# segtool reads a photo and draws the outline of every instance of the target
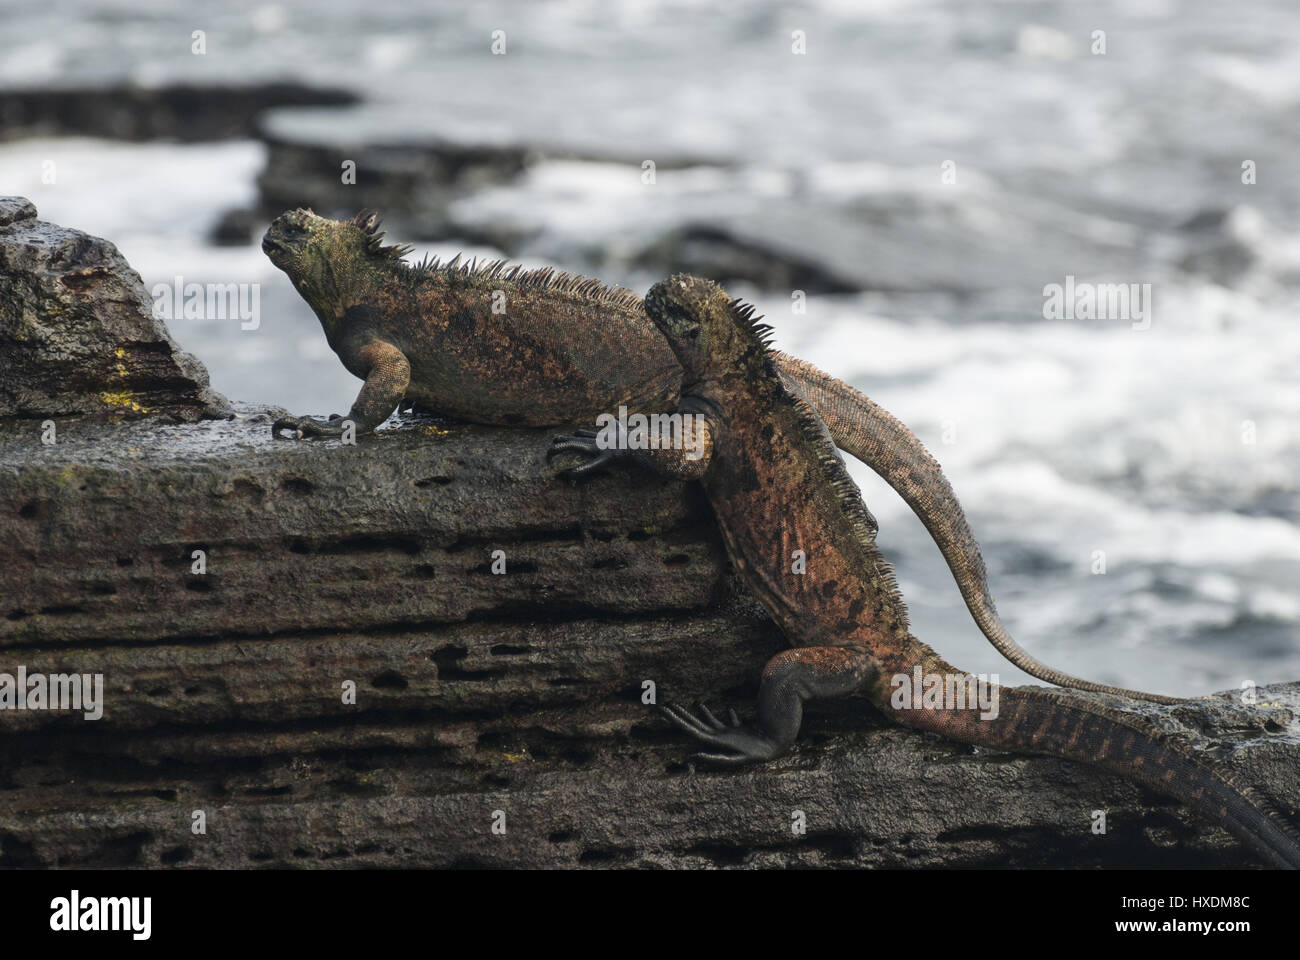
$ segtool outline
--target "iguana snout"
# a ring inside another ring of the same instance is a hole
[[[322,220],[311,211],[304,209],[295,209],[281,215],[274,220],[262,240],[262,249],[276,266],[282,269],[288,269],[295,255],[301,252],[310,238],[312,222]]]

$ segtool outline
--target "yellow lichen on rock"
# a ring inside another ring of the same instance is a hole
[[[129,410],[139,413],[148,413],[152,411],[142,405],[135,399],[130,391],[106,391],[98,394],[98,399],[109,406],[124,410]]]

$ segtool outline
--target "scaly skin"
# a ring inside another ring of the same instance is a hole
[[[700,480],[718,518],[729,555],[743,579],[795,646],[770,660],[762,674],[756,726],[720,721],[702,705],[696,714],[679,707],[666,707],[669,717],[708,747],[701,759],[735,765],[770,759],[788,751],[798,735],[805,700],[863,693],[900,724],[981,746],[1051,755],[1098,765],[1179,799],[1211,821],[1223,825],[1264,858],[1281,867],[1300,868],[1300,847],[1293,828],[1245,791],[1180,749],[1145,720],[1063,694],[991,687],[999,707],[996,717],[982,718],[980,707],[941,702],[915,708],[894,701],[894,677],[911,678],[914,668],[944,677],[967,677],[909,633],[907,613],[891,571],[875,544],[873,523],[818,415],[785,385],[751,309],[733,300],[716,283],[678,276],[653,287],[645,299],[647,312],[668,340],[684,370],[680,413],[697,415],[692,460],[681,449],[633,451],[626,456],[660,472]],[[556,449],[598,454],[594,439],[559,438]],[[807,557],[802,573],[793,562],[797,550]]]
[[[547,270],[525,272],[499,262],[480,265],[428,264],[412,267],[402,261],[406,247],[382,246],[377,217],[361,215],[351,221],[332,221],[298,209],[276,218],[262,242],[271,260],[286,273],[320,319],[330,345],[349,371],[366,382],[347,416],[359,435],[371,432],[387,418],[404,398],[425,408],[472,422],[501,425],[550,426],[588,422],[625,404],[632,412],[668,412],[678,405],[682,372],[668,345],[647,318],[642,302],[629,292],[591,280]],[[862,394],[798,359],[773,353],[778,373],[787,389],[807,399],[826,424],[835,443],[879,473],[916,512],[937,543],[977,624],[996,649],[1022,670],[1049,683],[1163,702],[1178,699],[1081,680],[1039,662],[1016,644],[999,621],[988,587],[984,564],[961,508],[941,468],[909,429]],[[289,430],[301,437],[338,437],[345,419],[324,421],[305,417],[277,420],[274,433]]]

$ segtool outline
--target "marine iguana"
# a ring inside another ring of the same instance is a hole
[[[1218,772],[1201,765],[1145,720],[1068,694],[990,686],[994,712],[953,696],[975,679],[944,661],[931,647],[913,637],[893,573],[876,545],[874,524],[820,417],[786,382],[770,345],[769,327],[759,322],[750,306],[731,300],[719,284],[681,275],[653,286],[645,299],[647,313],[666,338],[684,371],[678,410],[691,433],[674,449],[601,450],[592,436],[556,437],[552,452],[576,451],[591,457],[626,457],[666,475],[700,480],[720,522],[727,551],[741,576],[794,646],[770,659],[762,673],[755,726],[742,725],[733,709],[724,723],[700,703],[695,712],[671,704],[663,709],[677,725],[709,747],[697,758],[730,766],[768,760],[786,753],[797,739],[806,700],[862,693],[899,724],[981,746],[1051,755],[1094,764],[1175,797],[1210,820],[1222,824],[1256,852],[1281,867],[1300,868],[1300,843],[1293,827]],[[942,694],[919,704],[897,695],[917,671],[946,679]],[[805,566],[791,563],[796,551],[803,551]]]
[[[440,414],[489,425],[554,426],[587,422],[622,405],[647,413],[672,411],[677,404],[683,372],[664,338],[647,318],[641,300],[626,290],[550,269],[526,271],[503,261],[472,263],[426,261],[413,267],[403,260],[410,247],[384,244],[378,216],[363,212],[347,222],[331,220],[302,209],[284,213],[272,223],[261,244],[272,262],[286,273],[319,318],[329,344],[349,371],[365,381],[348,416],[360,435],[377,428],[405,398]],[[940,467],[906,426],[858,391],[798,359],[774,351],[773,361],[786,388],[810,402],[837,444],[883,477],[921,519],[942,553],[979,628],[1002,655],[1029,674],[1050,683],[1162,702],[1178,702],[1177,698],[1118,688],[1077,678],[1039,662],[1019,646],[1002,625],[989,590],[984,562],[960,505]],[[299,437],[339,437],[343,419],[277,419],[272,433],[291,430]]]

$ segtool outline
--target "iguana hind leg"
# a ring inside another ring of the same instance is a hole
[[[667,705],[662,709],[674,723],[713,750],[695,754],[694,759],[729,765],[739,765],[765,761],[786,753],[796,740],[802,722],[804,702],[813,699],[830,699],[845,696],[864,687],[877,671],[878,663],[863,647],[852,645],[792,648],[774,656],[764,668],[759,693],[757,725],[753,727],[742,725],[734,710],[730,711],[730,724],[721,723],[704,704],[697,704],[696,715],[677,705]]]

